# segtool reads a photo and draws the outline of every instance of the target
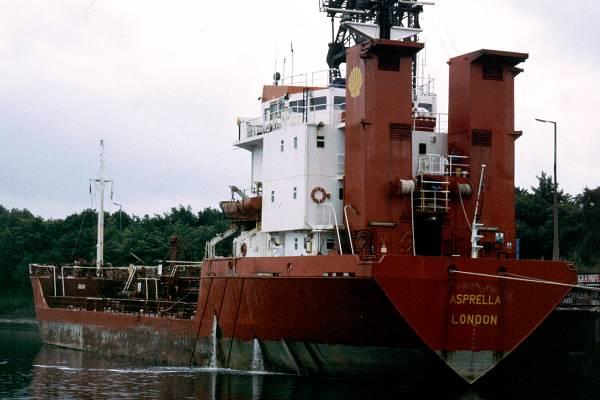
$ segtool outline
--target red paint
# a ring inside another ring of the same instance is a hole
[[[486,226],[496,228],[504,234],[504,244],[495,245],[495,232],[485,233],[481,243],[490,243],[492,249],[480,253],[484,257],[496,257],[500,255],[514,259],[515,243],[514,144],[519,135],[515,133],[514,122],[514,79],[522,70],[514,67],[528,58],[527,54],[485,50],[480,50],[450,59],[449,122],[448,145],[449,153],[469,157],[470,169],[470,178],[463,181],[470,182],[474,194],[469,198],[464,199],[465,208],[468,215],[472,216],[475,208],[476,195],[482,168],[482,163],[486,165],[484,180],[485,185],[480,204],[480,219]],[[470,254],[470,231],[464,218],[459,204],[454,203],[452,218],[443,228],[443,236],[447,243],[442,253],[448,255],[457,254],[466,255]],[[482,130],[491,132],[491,142],[489,146],[474,143],[473,130]],[[486,77],[495,79],[484,79],[484,68],[491,69],[499,75]]]
[[[400,179],[412,179],[412,56],[424,47],[422,43],[376,40],[348,49],[347,60],[346,123],[345,132],[345,158],[346,162],[344,202],[353,206],[358,214],[348,214],[350,226],[355,230],[370,230],[373,238],[372,245],[378,254],[384,243],[390,254],[411,254],[410,204],[407,198],[400,199],[395,193]],[[353,96],[352,70],[361,70],[362,83],[358,96]],[[374,222],[392,222],[392,227],[372,227]],[[362,253],[370,253],[369,244],[361,246],[358,242],[356,247]],[[387,62],[393,63],[398,61],[398,71],[387,67]],[[398,131],[407,128],[407,136]],[[381,63],[385,63],[384,69],[379,68]],[[397,127],[392,134],[392,126]]]

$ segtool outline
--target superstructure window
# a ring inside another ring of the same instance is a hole
[[[305,107],[304,100],[297,100],[293,101],[290,101],[289,104],[290,109],[291,107],[292,112],[301,113],[303,112]]]
[[[316,147],[319,148],[324,148],[325,146],[325,136],[321,135],[317,135],[316,138]]]
[[[272,119],[276,118],[277,114],[278,105],[276,101],[272,102],[271,102],[269,107],[268,114],[268,119],[270,120],[274,120]]]
[[[344,196],[344,188],[342,187],[340,188],[339,189],[338,194],[339,200],[343,200]]]
[[[293,143],[294,149],[297,149],[298,147],[298,138],[296,137],[293,138]]]
[[[328,250],[332,250],[334,248],[335,240],[332,238],[327,238],[326,241],[326,247]]]
[[[345,97],[343,96],[334,96],[334,109],[337,110],[345,110]]]
[[[420,155],[428,154],[427,153],[427,147],[426,143],[419,143],[419,148],[418,150]]]
[[[298,237],[294,238],[294,250],[298,250],[298,246],[299,246],[298,242],[298,238],[296,238]]]
[[[271,202],[274,202],[275,198],[275,191],[271,191]]]
[[[327,98],[326,96],[323,96],[319,97],[311,98],[309,102],[310,106],[309,110],[312,111],[326,110],[327,106],[326,107],[327,102]]]
[[[280,149],[281,152],[284,152],[284,140],[281,140]]]
[[[297,199],[297,187],[293,187],[293,199]]]

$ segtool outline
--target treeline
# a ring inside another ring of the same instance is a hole
[[[586,188],[581,194],[574,196],[569,195],[559,188],[557,192],[560,254],[561,258],[575,263],[580,270],[589,271],[600,271],[600,187],[593,189]],[[538,179],[538,185],[528,190],[516,188],[516,212],[517,236],[520,240],[521,258],[537,258],[552,259],[553,235],[553,185],[552,178],[543,173]]]
[[[97,217],[94,210],[85,210],[81,213],[70,215],[64,219],[48,220],[35,216],[27,210],[7,209],[0,204],[0,288],[29,288],[28,263],[46,263],[51,264],[72,263],[76,260],[94,261],[96,257],[96,245]],[[171,235],[177,235],[179,239],[179,259],[188,260],[201,260],[204,256],[205,242],[229,228],[229,223],[219,210],[208,208],[196,213],[189,207],[180,206],[160,215],[139,217],[125,212],[105,213],[105,243],[104,260],[115,265],[126,265],[139,262],[137,258],[148,264],[156,264],[158,260],[165,260],[169,250],[169,239]],[[230,252],[225,241],[221,246],[221,252]]]
[[[97,218],[93,209],[69,216],[64,219],[46,220],[33,215],[28,210],[8,209],[0,206],[0,288],[29,288],[28,263],[70,263],[82,259],[92,262],[96,255],[96,228]],[[229,223],[220,211],[209,208],[195,213],[190,207],[179,206],[161,215],[139,217],[125,212],[105,213],[105,260],[115,265],[125,265],[138,262],[136,257],[149,264],[166,259],[169,248],[168,241],[171,234],[179,237],[179,258],[186,260],[201,260],[204,256],[205,242],[228,229]],[[600,187],[592,190],[587,188],[578,196],[572,196],[559,189],[558,193],[561,258],[573,262],[582,270],[600,270]],[[538,179],[538,185],[529,189],[516,188],[516,218],[521,258],[552,259],[553,221],[553,187],[551,178],[543,173]],[[219,254],[231,253],[230,240],[220,244]]]

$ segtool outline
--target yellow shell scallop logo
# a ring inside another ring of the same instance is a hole
[[[350,73],[349,78],[348,84],[348,88],[350,92],[350,96],[353,98],[359,96],[363,82],[362,73],[359,67],[354,67]]]

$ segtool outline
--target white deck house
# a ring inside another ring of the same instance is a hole
[[[261,117],[239,119],[239,137],[234,146],[251,152],[251,191],[253,196],[262,196],[261,221],[252,229],[243,231],[234,241],[234,256],[258,257],[263,256],[299,256],[338,253],[340,239],[348,241],[343,208],[345,87],[341,85],[327,85],[323,87],[306,86],[305,90],[261,102]],[[422,169],[442,169],[447,151],[447,119],[436,114],[435,96],[430,84],[417,87],[414,111],[436,119],[435,129],[424,131],[413,129],[413,168],[416,177]]]

